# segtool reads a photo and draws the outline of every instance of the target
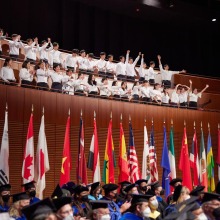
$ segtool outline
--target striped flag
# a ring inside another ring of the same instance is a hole
[[[119,167],[119,173],[118,182],[128,181],[129,179],[129,175],[128,164],[126,148],[124,133],[122,123],[120,123],[120,135],[119,152],[119,163],[118,161]]]
[[[190,190],[192,190],[192,182],[190,168],[189,154],[188,149],[188,144],[187,140],[186,127],[184,127],[184,132],[182,141],[181,156],[180,154],[179,168],[182,172],[182,181],[183,179],[182,185],[186,186]]]
[[[151,183],[158,181],[158,177],[157,162],[157,157],[155,148],[154,143],[154,128],[152,123],[152,125],[150,139],[149,157],[150,159],[150,168],[151,178],[150,182],[153,182]]]
[[[140,173],[139,169],[138,160],[134,143],[134,139],[132,125],[130,121],[129,124],[129,142],[128,159],[128,164],[130,176],[130,182],[133,183],[140,179]]]
[[[103,174],[102,178],[104,183],[106,184],[109,183],[113,183],[115,182],[114,173],[114,169],[116,165],[115,163],[114,148],[113,140],[112,135],[112,118],[109,123],[106,144],[104,159]]]
[[[88,184],[87,173],[86,161],[85,156],[84,139],[84,132],[83,121],[81,117],[80,122],[79,139],[78,157],[77,169],[76,174],[77,172],[77,183],[80,184]]]
[[[207,167],[206,156],[205,145],[203,131],[202,126],[201,128],[201,132],[200,149],[200,162],[199,160],[200,164],[200,184],[204,186],[205,186],[204,192],[205,190],[206,192],[208,187],[207,172]]]
[[[170,195],[170,187],[169,182],[170,184],[170,180],[169,176],[171,172],[169,158],[167,143],[166,131],[166,127],[164,125],[164,136],[163,149],[161,162],[161,166],[163,169],[162,182],[162,186],[164,190],[165,188],[165,196],[168,197],[166,196]]]
[[[89,155],[87,167],[93,171],[93,182],[99,182],[101,181],[100,166],[99,149],[98,142],[98,138],[96,122],[96,118],[94,118],[94,130],[90,146],[90,150]]]
[[[174,145],[173,130],[173,126],[171,126],[170,133],[170,138],[169,153],[169,159],[171,171],[170,176],[170,180],[174,179],[175,177],[176,179],[176,169],[175,156]]]
[[[150,179],[149,163],[149,146],[148,137],[147,128],[145,124],[144,129],[144,146],[143,153],[142,168],[142,179],[148,179],[149,182]]]
[[[1,145],[0,158],[0,185],[4,185],[9,183],[9,161],[8,163],[9,157],[9,146],[8,129],[8,114],[7,109],[6,107],[5,115],[5,119],[3,132]]]
[[[36,190],[37,194],[40,199],[43,199],[43,192],[46,186],[45,175],[48,170],[49,172],[50,167],[49,164],[49,160],[47,147],[47,143],[46,139],[45,130],[44,115],[42,115],[40,128],[39,132],[37,149],[36,156],[36,177],[35,175],[36,181]]]
[[[217,158],[216,162],[218,166],[218,181],[220,181],[220,125],[218,125],[218,147]]]
[[[194,186],[198,186],[200,182],[199,177],[200,172],[199,171],[199,165],[198,150],[197,139],[196,130],[194,126],[194,132],[192,146],[190,156],[190,167],[192,168],[193,172],[193,184]]]
[[[67,121],[66,126],[64,142],[63,154],[62,161],[60,177],[60,186],[61,186],[66,183],[70,181],[70,177],[71,163],[70,144],[70,117],[69,115]]]
[[[215,187],[214,172],[214,161],[212,149],[212,144],[211,140],[210,127],[209,129],[207,145],[207,166],[208,182],[208,192],[213,192],[215,191]]]
[[[22,170],[23,184],[30,182],[34,180],[34,141],[33,124],[33,114],[31,113],[28,129],[27,134],[26,143],[24,153],[23,163]]]

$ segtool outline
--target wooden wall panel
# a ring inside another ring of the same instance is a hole
[[[163,175],[160,165],[163,142],[163,125],[164,119],[167,132],[167,138],[169,143],[170,122],[173,118],[174,128],[174,137],[176,160],[176,165],[178,168],[178,163],[180,154],[184,120],[186,124],[188,139],[189,151],[191,148],[195,120],[198,140],[200,144],[200,123],[203,122],[203,126],[205,142],[207,142],[208,128],[208,122],[211,127],[212,143],[214,155],[217,153],[217,127],[220,120],[220,112],[199,111],[186,109],[180,109],[149,105],[131,103],[76,96],[71,96],[49,92],[27,89],[16,87],[0,85],[0,135],[3,130],[5,104],[7,100],[9,107],[9,127],[10,149],[10,181],[13,186],[12,192],[18,192],[22,181],[21,176],[21,170],[27,131],[31,110],[31,105],[34,105],[34,135],[35,152],[36,152],[40,123],[43,105],[45,109],[45,126],[50,164],[50,170],[46,175],[46,187],[45,196],[49,196],[55,186],[59,181],[65,131],[69,107],[71,110],[71,133],[70,131],[72,164],[71,177],[74,182],[76,178],[76,165],[78,149],[80,113],[81,109],[83,110],[83,116],[85,139],[85,152],[87,161],[93,130],[93,112],[96,111],[99,142],[100,159],[101,169],[103,168],[103,163],[107,132],[111,110],[113,117],[113,137],[117,164],[118,163],[119,143],[119,133],[120,115],[123,114],[122,120],[127,147],[129,139],[129,115],[130,115],[133,128],[135,144],[139,161],[140,169],[142,163],[143,143],[144,133],[143,128],[145,124],[144,120],[146,117],[146,124],[148,132],[148,137],[150,137],[152,118],[154,122],[155,145],[157,153],[159,176]],[[92,172],[88,170],[89,183],[92,181]],[[115,174],[116,183],[118,178],[118,170],[116,167]],[[177,176],[181,176],[181,174],[177,168]]]

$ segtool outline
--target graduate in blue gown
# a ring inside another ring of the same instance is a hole
[[[6,185],[1,185],[0,188],[0,213],[7,212],[8,212],[9,208],[9,203],[10,195],[11,185],[9,184],[4,184]]]

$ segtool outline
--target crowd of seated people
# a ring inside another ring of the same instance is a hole
[[[72,95],[77,95],[93,97],[99,97],[105,99],[111,99],[129,102],[130,101],[176,107],[193,108],[197,109],[197,102],[201,95],[208,87],[208,84],[200,93],[196,89],[192,90],[192,80],[189,86],[177,84],[174,89],[171,89],[171,78],[173,74],[181,73],[185,73],[185,70],[179,71],[169,71],[169,64],[162,65],[160,55],[157,56],[159,65],[160,72],[154,70],[155,66],[155,62],[151,60],[149,69],[144,61],[144,55],[140,51],[134,62],[130,55],[130,51],[127,50],[126,56],[120,56],[120,62],[117,63],[113,62],[113,55],[109,54],[106,60],[106,52],[100,52],[100,59],[95,59],[92,53],[86,54],[85,50],[72,49],[72,54],[63,56],[61,51],[59,51],[59,44],[55,42],[52,45],[50,37],[47,41],[43,40],[40,46],[38,43],[38,38],[28,39],[27,44],[21,43],[21,35],[13,34],[12,39],[8,40],[9,46],[9,57],[6,58],[3,66],[0,71],[0,77],[1,83],[8,85],[16,85],[27,88],[36,88],[42,90],[49,90],[53,92],[57,92]],[[25,59],[19,72],[19,80],[16,79],[12,66],[12,62],[18,58],[19,54],[19,48],[24,47]],[[161,75],[161,83],[155,83],[155,77],[159,72]],[[3,30],[0,28],[0,42],[7,37],[3,35]],[[141,59],[141,65],[137,67],[138,60]]]

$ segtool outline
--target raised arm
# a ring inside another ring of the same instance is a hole
[[[178,84],[176,85],[174,90],[177,91],[177,88],[182,84]]]
[[[133,64],[134,64],[135,67],[141,55],[141,52],[139,52],[139,53]]]
[[[125,63],[128,64],[129,58],[130,50],[127,50],[126,58]]]
[[[192,92],[192,82],[193,81],[189,80],[190,83],[189,92]]]
[[[160,65],[162,65],[161,60],[161,56],[159,55],[157,56],[159,64]]]
[[[199,93],[203,93],[209,86],[207,83],[206,87]]]

